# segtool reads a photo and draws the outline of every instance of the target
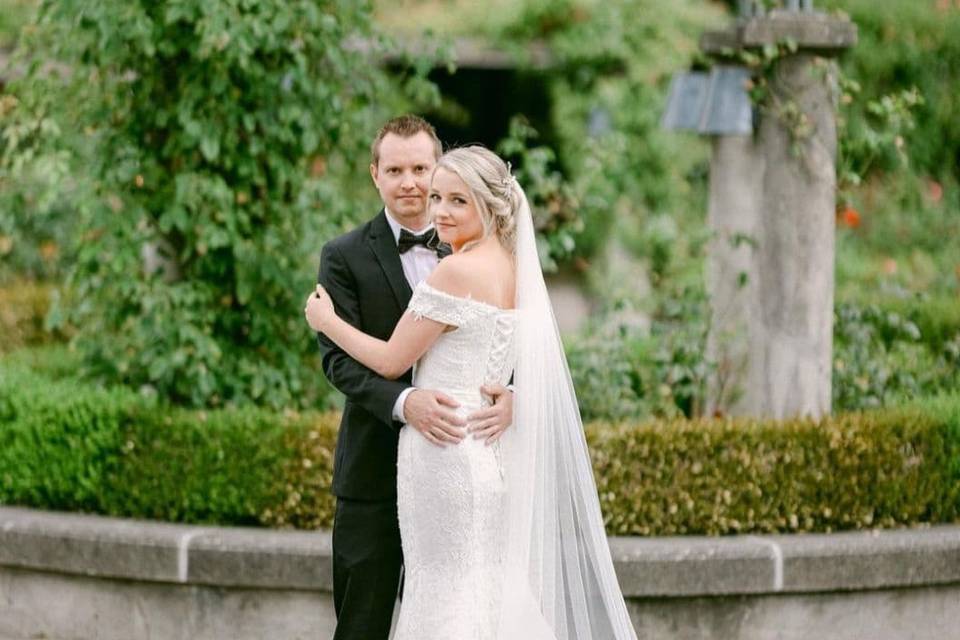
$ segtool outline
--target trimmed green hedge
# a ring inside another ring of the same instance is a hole
[[[313,486],[329,487],[332,477],[332,455],[311,462],[297,457],[302,444],[318,439],[332,447],[335,436],[336,415],[275,414],[261,409],[189,411],[164,407],[123,387],[104,390],[62,376],[41,374],[25,365],[28,360],[49,368],[49,358],[14,357],[0,362],[0,503],[158,519],[178,522],[287,525],[287,513],[296,513],[304,495],[313,523],[328,523],[332,519],[333,498],[326,491],[310,491]]]
[[[600,496],[608,531],[623,535],[720,534],[728,533],[826,531],[894,526],[924,522],[954,522],[960,514],[960,396],[944,397],[925,403],[873,412],[843,414],[823,420],[798,419],[778,422],[743,419],[680,421],[669,423],[591,425],[588,432]]]
[[[900,526],[924,522],[957,522],[960,515],[960,393],[889,410],[841,415],[827,420],[758,421],[752,420],[592,423],[586,428],[608,533],[620,535],[717,534],[778,531],[793,532]],[[329,493],[337,419],[335,414],[272,413],[261,410],[182,411],[169,409],[125,389],[100,389],[40,372],[25,364],[26,358],[8,357],[0,363],[0,502],[43,508],[77,510],[174,521],[307,528],[330,527],[334,501]]]

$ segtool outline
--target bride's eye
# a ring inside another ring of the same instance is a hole
[[[432,202],[437,202],[441,199],[440,198],[439,194],[433,193],[428,196],[429,200]]]

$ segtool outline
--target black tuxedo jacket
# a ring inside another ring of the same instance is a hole
[[[394,381],[387,380],[353,359],[322,334],[318,334],[324,372],[331,384],[347,396],[336,445],[332,491],[338,497],[362,500],[395,500],[398,435],[401,424],[392,419],[393,407],[400,393],[410,386],[411,372]],[[356,229],[329,242],[323,247],[318,281],[328,292],[340,317],[367,334],[385,340],[389,338],[409,302],[412,292],[403,272],[395,239],[386,218],[386,213],[382,210],[376,217]]]

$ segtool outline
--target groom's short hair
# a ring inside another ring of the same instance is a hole
[[[442,153],[442,146],[434,127],[424,119],[416,115],[406,114],[394,118],[385,123],[378,132],[371,146],[372,165],[378,166],[380,145],[386,135],[392,133],[404,138],[409,138],[421,132],[427,133],[434,142],[435,150],[435,156],[438,160]]]

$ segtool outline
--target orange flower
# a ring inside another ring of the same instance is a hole
[[[938,181],[932,180],[927,180],[928,194],[932,202],[937,203],[941,202],[944,193],[942,185]]]
[[[844,208],[839,217],[841,224],[849,228],[855,228],[860,225],[861,217],[858,211],[849,205]]]
[[[891,258],[886,258],[883,262],[882,270],[883,269],[884,274],[891,275],[897,272],[897,261]]]

